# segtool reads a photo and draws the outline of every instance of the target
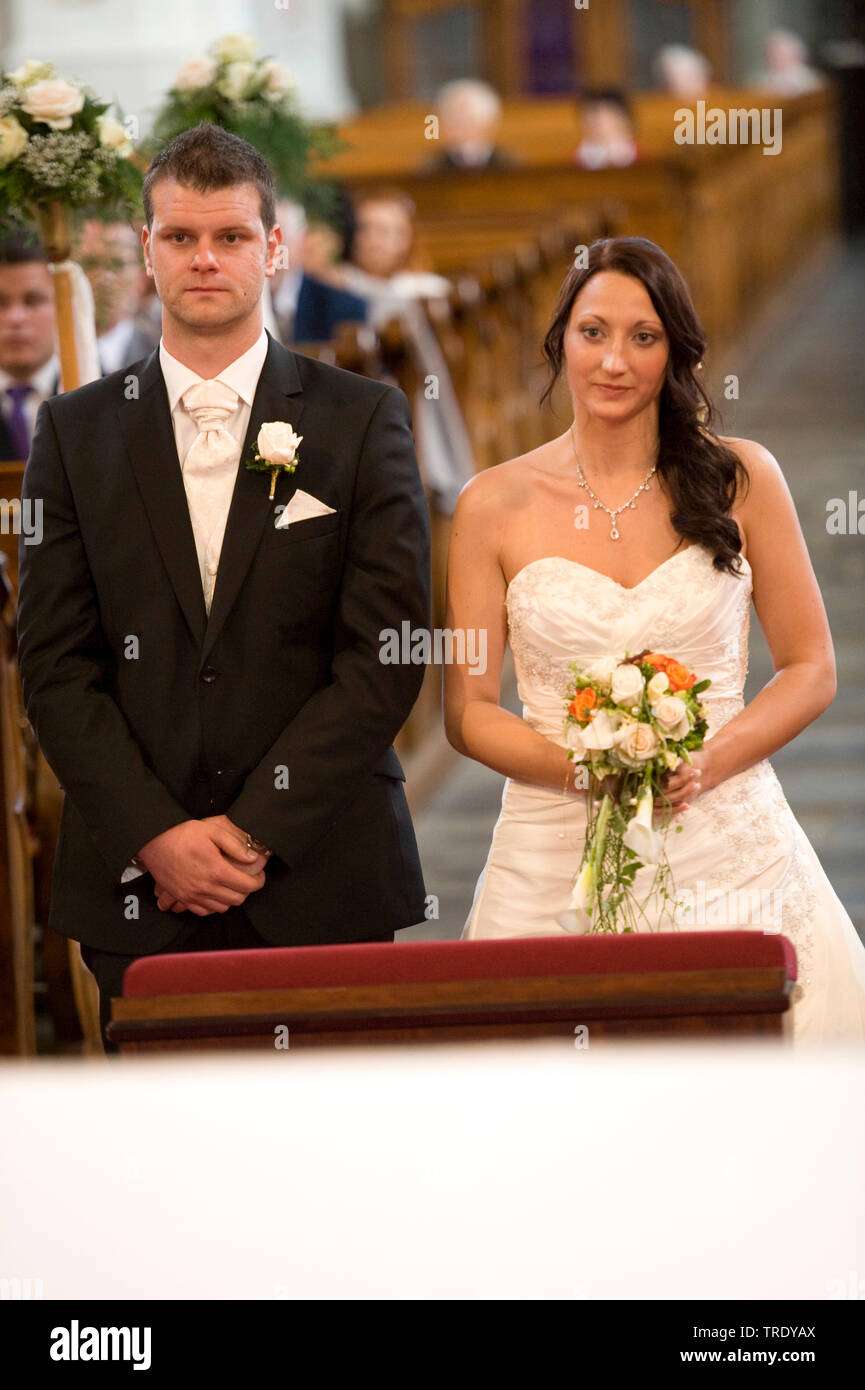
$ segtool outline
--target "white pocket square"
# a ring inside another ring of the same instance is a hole
[[[289,502],[282,510],[275,521],[275,525],[277,529],[287,528],[291,524],[315,517],[332,513],[336,510],[312,495],[298,488]]]

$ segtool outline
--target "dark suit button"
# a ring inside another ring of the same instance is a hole
[[[203,668],[201,674],[202,681],[209,683],[213,682],[218,678],[219,673],[216,669],[209,665]]]

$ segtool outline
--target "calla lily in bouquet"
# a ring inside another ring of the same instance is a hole
[[[570,666],[564,729],[570,759],[585,764],[589,773],[589,802],[585,845],[568,908],[557,919],[564,929],[576,932],[626,932],[636,930],[639,918],[648,920],[645,908],[636,898],[633,885],[638,870],[648,865],[656,867],[648,897],[659,896],[665,903],[673,897],[671,873],[664,848],[671,810],[664,792],[664,777],[703,745],[707,727],[706,714],[698,696],[710,686],[675,658],[646,650],[634,656],[606,657],[588,665],[575,661]],[[668,814],[659,831],[653,821],[658,806]]]

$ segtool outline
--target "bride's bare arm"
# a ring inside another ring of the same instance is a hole
[[[455,749],[508,777],[547,788],[584,795],[573,788],[574,763],[568,760],[565,750],[531,728],[525,720],[499,706],[500,681],[507,634],[505,599],[506,585],[499,558],[503,524],[502,481],[490,471],[473,478],[462,491],[454,514],[448,556],[446,626],[452,630],[486,632],[486,670],[455,662],[444,666],[444,718],[447,737]]]
[[[748,470],[751,485],[736,511],[753,576],[755,608],[772,656],[775,675],[738,716],[725,725],[693,759],[702,765],[703,791],[778,751],[824,711],[834,698],[836,687],[834,654],[826,613],[791,496],[776,459],[763,447],[752,441],[728,439]]]

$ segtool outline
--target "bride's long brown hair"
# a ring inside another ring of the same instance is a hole
[[[571,268],[562,284],[551,324],[542,347],[552,376],[540,399],[541,405],[551,394],[564,366],[564,339],[575,299],[591,277],[602,271],[614,271],[634,277],[643,284],[668,335],[669,353],[664,384],[660,393],[658,471],[673,501],[672,525],[680,535],[713,551],[715,568],[736,574],[740,572],[741,537],[731,513],[740,484],[747,486],[748,474],[739,457],[712,432],[715,410],[696,373],[707,343],[684,277],[666,253],[651,240],[635,237],[597,239],[588,249],[588,266]]]

